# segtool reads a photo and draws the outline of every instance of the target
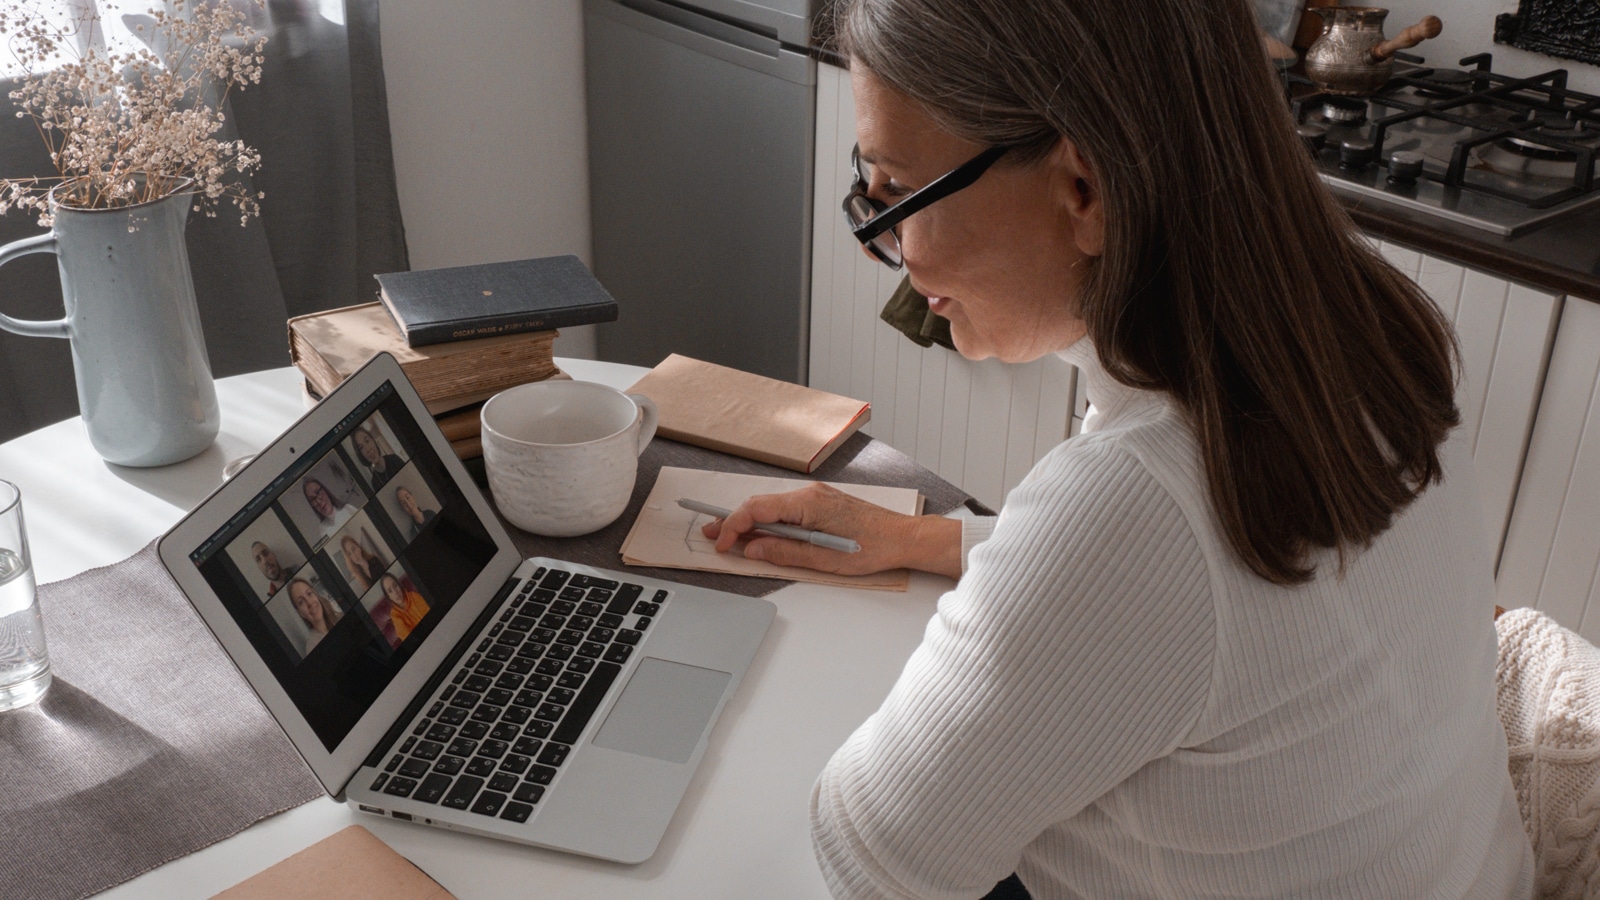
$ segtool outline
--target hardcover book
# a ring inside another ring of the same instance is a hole
[[[413,347],[463,340],[615,321],[618,316],[617,304],[579,259],[571,255],[376,275],[380,297],[407,344]]]
[[[546,331],[515,334],[415,348],[407,345],[380,304],[371,303],[292,318],[288,322],[291,361],[305,374],[309,386],[323,397],[380,351],[393,355],[426,404],[430,413],[437,415],[483,401],[509,387],[558,375],[552,345],[557,333]]]
[[[673,354],[629,389],[655,401],[659,411],[658,435],[809,474],[870,418],[870,403]]]

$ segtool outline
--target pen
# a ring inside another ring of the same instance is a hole
[[[817,546],[847,553],[859,552],[861,546],[854,540],[803,528],[779,523],[757,523],[756,530],[782,537],[808,542]],[[694,500],[682,498],[677,501],[680,507],[699,513],[725,519],[731,514],[731,510]]]

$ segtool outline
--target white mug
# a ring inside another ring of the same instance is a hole
[[[481,409],[483,451],[490,489],[498,509],[512,524],[531,533],[553,537],[568,537],[591,533],[613,522],[627,508],[637,476],[637,459],[656,432],[658,413],[653,401],[595,383],[565,380],[536,382],[512,388],[493,396]]]

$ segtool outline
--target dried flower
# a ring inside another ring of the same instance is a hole
[[[258,212],[260,194],[247,191],[230,173],[246,174],[260,166],[260,154],[240,140],[221,140],[224,102],[231,91],[259,81],[266,37],[250,29],[245,11],[229,0],[171,0],[141,16],[126,16],[147,46],[124,53],[93,46],[89,39],[99,16],[93,9],[65,18],[46,12],[40,0],[9,0],[0,6],[0,30],[23,71],[21,86],[8,95],[21,108],[17,116],[32,118],[57,170],[57,176],[0,179],[0,215],[13,208],[37,210],[41,226],[51,225],[50,192],[59,204],[79,208],[114,208],[152,201],[180,192],[192,193],[209,216],[219,199],[229,197],[241,214],[241,225]],[[102,1],[110,13],[116,6]]]

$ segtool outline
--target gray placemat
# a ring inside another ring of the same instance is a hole
[[[789,478],[801,483],[814,480],[914,488],[923,493],[925,514],[941,515],[965,503],[981,513],[989,512],[956,487],[894,447],[857,432],[811,475],[658,437],[646,449],[640,458],[639,473],[629,506],[616,522],[593,534],[572,538],[550,538],[533,535],[501,520],[524,556],[542,556],[711,588],[754,597],[763,596],[794,582],[787,580],[651,567],[623,566],[619,552],[663,465]]]
[[[324,795],[319,784],[160,564],[152,544],[125,561],[38,588],[55,681],[40,704],[0,714],[0,898],[77,898],[112,887],[165,862],[215,843],[262,819]]]

